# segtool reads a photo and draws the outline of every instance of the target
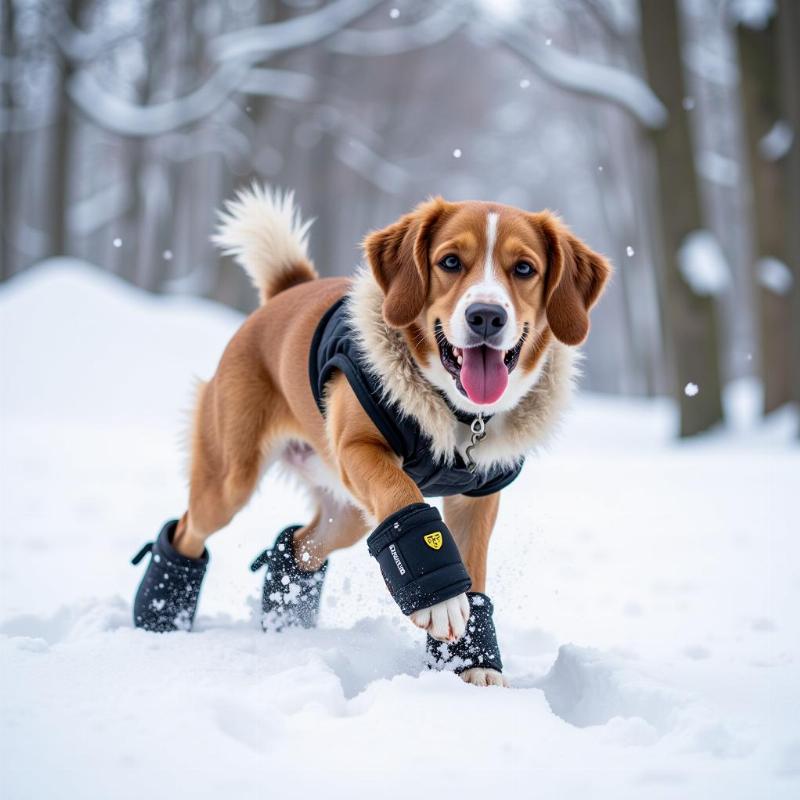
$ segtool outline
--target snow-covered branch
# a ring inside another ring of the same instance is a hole
[[[211,41],[209,51],[212,58],[218,61],[244,60],[252,63],[263,59],[273,53],[302,47],[322,40],[342,29],[381,3],[384,0],[336,0],[318,11],[280,22],[232,32],[220,36]]]
[[[115,220],[123,215],[130,205],[132,199],[131,188],[126,181],[117,181],[106,186],[90,196],[74,203],[67,209],[67,224],[71,233],[86,236],[94,233],[105,225]]]
[[[408,173],[401,167],[387,160],[374,151],[362,141],[349,137],[335,143],[334,154],[346,165],[365,179],[387,194],[399,194],[409,179]]]
[[[92,73],[86,69],[78,71],[68,84],[67,90],[71,100],[83,113],[106,129],[125,136],[154,136],[175,130],[203,119],[219,107],[230,93],[238,87],[244,79],[249,69],[245,64],[228,64],[219,68],[207,81],[194,91],[177,99],[162,103],[145,106],[135,105],[109,92],[101,86]]]
[[[179,98],[162,103],[144,106],[136,105],[116,96],[103,88],[89,70],[81,70],[69,81],[68,92],[71,100],[83,113],[106,129],[125,136],[144,137],[167,133],[202,120],[220,107],[233,92],[238,91],[256,94],[282,97],[297,100],[307,100],[313,93],[314,83],[312,78],[301,73],[272,69],[254,69],[246,63],[231,62],[223,65],[195,90]]]
[[[358,56],[375,56],[397,54],[429,46],[447,39],[465,24],[473,12],[471,3],[460,0],[446,0],[439,8],[426,17],[412,24],[389,29],[373,30],[346,29],[332,37],[327,44],[329,50],[344,54]]]
[[[498,39],[542,76],[553,84],[569,91],[615,103],[633,115],[641,124],[650,129],[661,129],[666,123],[669,117],[665,106],[645,82],[637,76],[611,66],[589,62],[551,46],[537,43],[533,34],[517,26],[508,26],[485,14],[480,23],[490,25]]]
[[[316,83],[312,77],[303,73],[285,70],[251,67],[243,80],[238,87],[240,91],[252,95],[264,95],[300,101],[307,101],[313,99]]]

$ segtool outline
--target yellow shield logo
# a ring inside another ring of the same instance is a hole
[[[435,550],[439,550],[441,548],[443,541],[443,537],[441,531],[436,531],[431,533],[424,536],[424,540],[428,546]]]

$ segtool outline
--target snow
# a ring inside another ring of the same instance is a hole
[[[678,253],[678,264],[682,275],[693,292],[699,296],[711,296],[720,294],[729,288],[731,279],[729,266],[718,240],[710,230],[696,230],[687,235],[682,243]]]
[[[790,123],[785,120],[777,120],[770,129],[761,139],[758,144],[758,151],[761,158],[767,161],[777,161],[785,157],[790,151],[794,138],[794,132]]]
[[[0,756],[3,797],[130,798],[191,797],[407,797],[417,791],[426,795],[561,798],[794,798],[800,790],[800,758],[797,609],[800,593],[800,545],[794,524],[800,457],[794,412],[785,411],[756,426],[741,410],[752,406],[757,386],[739,384],[729,400],[739,411],[737,428],[678,445],[671,404],[581,395],[553,451],[531,462],[504,496],[491,552],[489,586],[511,689],[480,689],[422,668],[424,641],[392,604],[363,542],[332,557],[319,630],[263,634],[254,618],[263,576],[250,573],[248,563],[283,526],[310,516],[303,495],[269,475],[252,504],[210,543],[212,558],[195,632],[150,635],[131,627],[130,602],[142,570],[127,561],[185,501],[184,456],[178,446],[195,375],[208,376],[241,317],[204,300],[152,297],[77,261],[57,260],[28,271],[0,288],[0,440],[0,664]]]
[[[789,293],[794,283],[794,278],[791,270],[784,262],[779,259],[771,257],[763,257],[757,262],[756,271],[759,284],[775,294],[781,295],[785,295]]]
[[[727,9],[727,14],[733,23],[756,29],[763,30],[777,11],[775,0],[730,0]]]
[[[700,175],[707,180],[718,185],[728,187],[737,187],[740,181],[740,169],[739,164],[736,160],[710,150],[702,150],[697,157],[696,165]]]

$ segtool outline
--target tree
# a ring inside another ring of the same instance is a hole
[[[800,226],[797,222],[800,218],[800,55],[797,50],[800,39],[800,5],[794,0],[779,0],[780,39],[779,43],[783,117],[786,121],[793,135],[786,158],[787,203],[789,224],[786,231],[788,239],[787,252],[789,259],[788,263],[793,275],[793,284],[790,291],[791,325],[787,333],[791,339],[792,346],[789,359],[789,367],[792,372],[791,396],[795,403],[800,404]]]
[[[753,199],[756,252],[753,267],[758,288],[760,335],[760,367],[764,388],[764,413],[773,411],[791,399],[791,343],[790,337],[792,276],[789,269],[788,196],[788,176],[785,165],[791,135],[788,124],[782,115],[781,78],[779,64],[778,19],[772,16],[749,21],[740,20],[736,31],[741,70],[741,89]]]
[[[723,420],[717,319],[712,287],[693,280],[696,267],[693,256],[692,237],[704,227],[688,119],[684,107],[685,92],[681,56],[681,45],[677,0],[641,0],[642,42],[646,73],[651,87],[667,109],[669,117],[666,126],[651,131],[655,155],[662,228],[662,293],[667,341],[674,365],[673,392],[680,409],[680,436],[690,436],[701,432]],[[685,390],[692,384],[699,387],[699,392]]]

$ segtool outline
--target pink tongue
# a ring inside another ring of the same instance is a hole
[[[499,350],[485,346],[463,349],[463,362],[460,374],[461,382],[470,400],[478,404],[489,404],[497,401],[502,395],[508,383],[508,371],[504,363],[504,353]]]

